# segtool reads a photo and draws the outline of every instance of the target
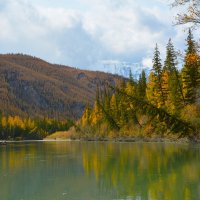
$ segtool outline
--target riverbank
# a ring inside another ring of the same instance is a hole
[[[115,138],[117,139],[101,138],[102,139],[95,138],[85,139],[87,138],[73,139],[63,139],[59,138],[53,139],[48,139],[44,138],[43,140],[32,140],[10,141],[6,141],[6,143],[2,144],[0,142],[0,146],[6,146],[7,144],[16,143],[20,143],[25,142],[23,143],[40,142],[69,142],[73,141],[80,142],[106,142],[123,143],[167,143],[186,144],[200,144],[200,139],[193,139],[183,138],[177,139],[159,138]]]
[[[103,142],[154,142],[169,143],[173,142],[174,143],[200,143],[200,136],[192,137],[178,137],[174,135],[170,135],[162,137],[160,136],[154,136],[156,135],[149,137],[142,136],[130,137],[117,137],[113,138],[107,137],[87,137],[78,133],[73,129],[73,130],[61,132],[57,132],[45,138],[44,137],[44,141],[85,141],[94,142],[98,141]]]
[[[0,145],[6,145],[7,143],[34,142],[57,142],[78,141],[97,142],[129,142],[136,143],[140,142],[149,143],[173,143],[192,144],[200,144],[200,136],[192,137],[179,137],[172,135],[167,136],[163,137],[159,136],[156,137],[155,135],[150,137],[139,136],[133,137],[117,137],[113,138],[105,137],[87,137],[83,136],[81,137],[78,133],[71,131],[60,131],[62,132],[57,132],[52,134],[41,140],[5,140],[0,140]]]

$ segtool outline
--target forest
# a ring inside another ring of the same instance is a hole
[[[92,104],[89,102],[86,106],[82,116],[75,124],[70,120],[59,120],[47,118],[35,118],[0,114],[0,139],[8,140],[35,139],[42,139],[57,131],[67,131],[74,125],[77,131],[72,133],[73,138],[84,139],[104,140],[111,139],[150,138],[179,138],[186,137],[192,139],[199,138],[200,122],[200,61],[199,48],[190,29],[186,41],[186,48],[184,58],[180,59],[171,39],[170,38],[166,46],[166,59],[162,62],[158,45],[156,43],[153,60],[153,66],[151,72],[148,74],[143,70],[138,80],[133,79],[131,71],[129,79],[119,79],[118,84],[112,85],[108,83],[97,85],[96,92],[96,101]]]
[[[121,82],[117,87],[113,87],[106,83],[104,88],[97,86],[96,99],[93,108],[88,104],[79,123],[79,127],[80,137],[99,139],[114,138],[150,137],[173,137],[178,138],[185,137],[192,138],[199,137],[200,123],[200,58],[198,46],[195,40],[191,29],[189,29],[186,41],[186,48],[185,53],[181,63],[178,57],[177,52],[170,38],[166,47],[166,57],[163,63],[162,62],[158,45],[156,43],[153,60],[153,66],[150,74],[145,74],[145,71],[142,72],[138,80],[134,80],[131,71],[129,79]]]
[[[0,99],[6,102],[6,106],[0,106],[7,108],[6,112],[0,113],[0,139],[41,139],[57,131],[68,131],[70,127],[75,126],[76,133],[72,132],[73,138],[100,139],[131,138],[167,138],[184,138],[196,139],[200,138],[200,47],[191,31],[199,29],[200,21],[199,9],[200,7],[199,1],[175,0],[171,7],[176,8],[180,8],[185,7],[185,12],[177,13],[175,25],[192,25],[188,32],[186,42],[185,53],[181,54],[176,50],[170,38],[166,46],[166,53],[164,61],[162,61],[158,45],[156,43],[153,59],[152,69],[150,73],[142,72],[138,80],[133,79],[131,71],[129,79],[123,79],[117,76],[104,78],[105,74],[100,73],[96,73],[95,77],[87,72],[75,74],[76,80],[69,76],[62,77],[59,83],[67,80],[68,87],[47,88],[47,98],[51,97],[47,105],[49,110],[54,106],[58,106],[61,111],[66,99],[78,97],[73,93],[69,93],[68,88],[72,88],[77,94],[84,93],[77,99],[82,99],[82,105],[85,97],[89,98],[81,119],[74,123],[70,120],[54,120],[55,115],[50,117],[53,119],[34,116],[35,111],[31,111],[30,117],[23,117],[23,115],[9,114],[8,109],[12,109],[7,97],[8,90],[4,89],[5,98]],[[56,85],[47,80],[43,80],[44,77],[49,77],[49,70],[58,73],[53,75],[53,79],[57,78],[59,74],[64,74],[64,71],[57,67],[56,69],[41,60],[39,64],[35,66],[35,58],[30,58],[33,63],[26,66],[27,62],[17,61],[22,65],[35,70],[28,73],[29,76],[35,74],[35,77],[41,77],[41,85]],[[7,85],[16,86],[14,80],[17,73],[7,71],[9,67],[5,63],[10,65],[11,60],[5,56],[4,70],[2,74],[9,74],[7,82],[2,84],[7,87]],[[18,88],[13,87],[12,91],[17,91],[23,96],[27,96],[27,72],[23,77],[20,70],[20,83]],[[66,108],[77,108],[76,112],[69,111],[69,117],[81,112],[80,103],[76,104],[73,99],[73,103]],[[96,98],[95,102],[91,103],[93,91],[93,84],[97,84],[96,91]],[[67,97],[57,102],[51,102],[52,97],[61,97],[61,93]],[[42,70],[48,69],[42,77],[35,72],[39,72],[42,65]],[[34,94],[33,89],[30,82],[30,95]],[[87,84],[89,89],[81,87]],[[52,91],[59,92],[54,95],[51,94]],[[81,80],[80,85],[73,86]],[[15,55],[14,62],[18,60]],[[19,113],[27,109],[23,108]],[[90,76],[93,78],[88,82]],[[70,74],[65,71],[65,75]],[[103,80],[106,84],[101,84]],[[106,81],[108,78],[111,82]],[[6,80],[5,76],[2,80]],[[11,96],[17,96],[16,94]]]
[[[57,131],[64,131],[69,129],[73,124],[74,123],[70,120],[60,121],[53,119],[46,118],[40,119],[23,118],[18,116],[5,116],[1,114],[0,115],[0,140],[37,140],[42,139],[51,134]]]

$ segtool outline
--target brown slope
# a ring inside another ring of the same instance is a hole
[[[101,84],[108,80],[111,84],[115,84],[119,82],[121,78],[118,76],[100,72],[95,72],[77,69],[65,66],[51,64],[37,58],[19,54],[9,54],[7,55],[0,55],[0,109],[6,114],[25,116],[29,115],[33,117],[41,117],[45,116],[62,118],[67,117],[78,118],[81,114],[87,101],[88,102],[92,103],[95,97],[96,83]]]

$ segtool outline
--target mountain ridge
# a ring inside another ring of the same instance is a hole
[[[11,115],[38,117],[65,118],[79,118],[81,115],[85,105],[88,101],[91,105],[95,98],[96,84],[103,85],[104,82],[108,82],[113,85],[117,84],[123,79],[120,76],[102,72],[96,71],[83,70],[62,65],[52,64],[45,61],[39,58],[21,54],[0,54],[0,109],[4,114]]]

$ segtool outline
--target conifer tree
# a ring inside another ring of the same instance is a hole
[[[133,86],[135,83],[132,72],[130,69],[129,76],[129,81]]]
[[[185,58],[185,64],[182,70],[182,74],[183,90],[184,95],[185,99],[188,104],[191,104],[195,102],[196,95],[196,91],[199,85],[200,80],[199,65],[199,57],[197,53],[197,50],[195,41],[192,33],[190,29],[188,34],[187,41],[187,46]]]
[[[169,39],[166,49],[166,59],[164,63],[164,70],[167,70],[171,74],[175,71],[176,67],[177,63],[178,65],[177,58],[173,44],[171,39]]]
[[[99,102],[98,104],[97,99],[94,104],[93,108],[91,112],[91,125],[93,126],[98,124],[102,119],[102,114],[101,110],[99,106]]]
[[[162,66],[160,56],[160,54],[157,43],[156,45],[154,55],[153,62],[153,66],[152,70],[154,74],[155,78],[155,92],[154,94],[156,99],[157,97],[157,107],[161,107],[164,106],[165,102],[164,99],[164,95],[162,85]]]
[[[111,114],[116,121],[118,121],[119,112],[118,111],[118,104],[116,94],[113,94],[110,101],[110,106]]]
[[[111,94],[109,90],[107,83],[104,87],[102,99],[102,103],[105,110],[105,111],[109,112],[110,110],[110,104]]]
[[[170,88],[171,90],[170,85],[170,72],[166,69],[168,68],[164,68],[162,74],[162,84],[163,96],[166,108],[167,106],[168,108],[169,104],[169,102],[166,102],[169,100],[170,92]],[[171,101],[170,103],[172,103]],[[166,105],[167,103],[168,105]]]
[[[91,122],[92,126],[97,125],[99,125],[100,121],[101,123],[102,118],[103,118],[101,109],[99,105],[100,103],[100,90],[98,85],[97,84],[96,94],[96,98],[93,108],[91,112]]]
[[[118,120],[121,127],[123,126],[127,123],[128,119],[127,104],[128,103],[126,98],[124,96],[120,96],[120,98],[118,104],[118,111],[119,115]],[[134,84],[133,81],[129,81],[132,79],[130,79],[127,84],[126,84],[125,80],[122,80],[120,85],[119,87],[121,91],[125,92],[129,92],[129,94],[133,95],[134,91],[135,93],[135,88],[133,84]]]
[[[147,84],[146,75],[144,70],[142,70],[142,73],[140,75],[137,88],[137,91],[138,95],[137,93],[138,97],[139,97],[143,99],[147,98],[146,97],[146,92]]]
[[[91,109],[88,103],[85,108],[84,112],[81,119],[81,124],[84,126],[82,127],[89,125],[90,125],[91,121]]]
[[[126,85],[124,89],[122,90],[126,91],[129,95],[136,95],[136,83],[131,80],[129,80]],[[123,85],[122,89],[124,87]]]
[[[151,72],[148,78],[147,87],[147,88],[146,92],[148,101],[154,105],[157,106],[158,104],[157,100],[158,100],[156,95],[154,94],[157,92],[156,87],[156,77],[154,73],[152,72]]]
[[[160,52],[157,44],[156,43],[155,51],[154,51],[153,66],[153,71],[157,77],[161,76],[162,70],[161,58],[160,57]]]
[[[184,105],[184,98],[183,94],[182,87],[178,70],[177,70],[176,66],[178,63],[177,58],[172,41],[170,38],[166,48],[166,57],[162,74],[162,78],[163,92],[166,106],[167,110],[168,110],[173,113],[180,108],[181,105]]]

